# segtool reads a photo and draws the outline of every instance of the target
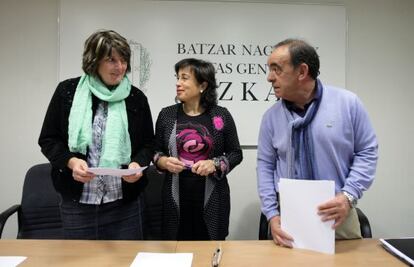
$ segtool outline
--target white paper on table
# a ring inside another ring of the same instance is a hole
[[[105,168],[100,167],[92,168],[88,168],[88,172],[98,175],[102,175],[119,176],[119,177],[129,175],[140,173],[148,167],[146,166],[144,167],[128,169]]]
[[[289,179],[281,178],[279,184],[279,189],[281,212],[281,229],[293,237],[294,241],[292,244],[294,248],[302,248],[330,254],[335,254],[335,232],[332,228],[334,220],[322,222],[321,218],[317,213],[317,206],[330,200],[335,197],[335,186],[334,181],[320,180],[305,180]]]
[[[18,265],[26,259],[28,257],[20,256],[0,256],[0,267],[14,267]]]
[[[143,252],[139,252],[130,266],[133,267],[162,267],[166,266],[171,267],[191,267],[192,263],[193,253],[157,253]]]

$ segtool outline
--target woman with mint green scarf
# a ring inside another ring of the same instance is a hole
[[[67,239],[135,240],[143,238],[139,196],[147,183],[147,178],[141,173],[121,177],[105,175],[95,175],[87,171],[90,167],[128,168],[132,169],[149,165],[153,154],[153,143],[154,135],[152,118],[147,98],[140,90],[132,85],[126,75],[131,69],[130,61],[131,51],[126,39],[114,31],[108,30],[101,30],[92,34],[85,42],[82,66],[84,73],[81,77],[65,80],[59,84],[49,105],[39,139],[42,152],[52,164],[52,177],[55,188],[61,196],[62,200],[60,205],[64,234]]]

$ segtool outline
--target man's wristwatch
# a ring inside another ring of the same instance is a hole
[[[343,193],[346,197],[347,198],[351,208],[355,208],[357,205],[358,200],[352,195],[345,191],[343,191]]]

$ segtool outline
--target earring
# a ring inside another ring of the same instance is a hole
[[[203,90],[200,90],[201,95],[203,92]]]

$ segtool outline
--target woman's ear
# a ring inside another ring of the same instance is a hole
[[[203,91],[207,88],[208,84],[205,80],[201,85],[201,91]]]

